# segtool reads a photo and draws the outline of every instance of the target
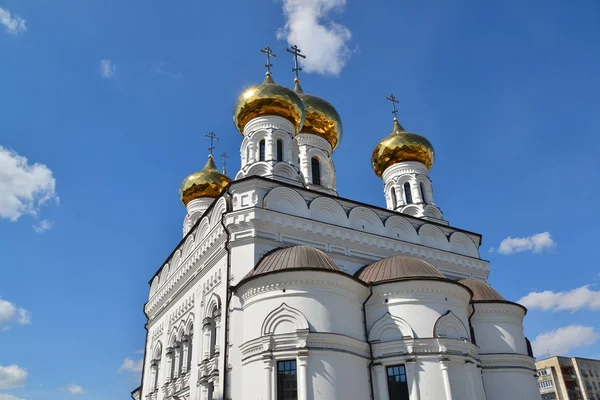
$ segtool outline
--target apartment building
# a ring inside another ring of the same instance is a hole
[[[538,383],[540,390],[542,400],[600,400],[600,360],[574,357],[562,357],[556,356],[549,358],[537,361],[536,366],[538,373]]]

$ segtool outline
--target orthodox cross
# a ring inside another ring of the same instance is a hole
[[[400,103],[399,102],[395,97],[393,94],[390,94],[386,99],[390,101],[392,103],[393,109],[392,113],[394,114],[394,118],[397,119],[397,114],[398,110],[396,108],[396,104]]]
[[[211,159],[213,155],[213,150],[215,149],[214,144],[214,140],[219,140],[214,132],[210,132],[210,133],[205,135],[205,137],[210,139],[210,147],[208,148],[210,155]]]
[[[298,56],[304,59],[306,58],[306,56],[301,54],[301,50],[295,45],[289,49],[286,48],[286,51],[294,55],[294,63],[295,67],[292,70],[292,72],[295,72],[296,78],[297,79],[299,79],[298,72],[303,70],[299,66],[298,60]]]
[[[266,67],[269,74],[271,73],[271,72],[270,68],[273,66],[270,61],[271,57],[276,58],[276,56],[271,50],[268,46],[260,50],[262,52],[266,54],[267,56],[267,64],[265,64],[265,68]]]
[[[225,153],[221,154],[223,170],[223,175],[226,175],[226,173],[227,159],[230,157],[226,154],[228,153]]]

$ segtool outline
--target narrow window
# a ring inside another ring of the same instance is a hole
[[[425,189],[423,183],[420,183],[420,189],[423,203],[427,204],[428,203],[427,201]]]
[[[246,158],[245,162],[248,163],[250,162],[250,146],[248,145],[246,149]]]
[[[319,160],[315,157],[314,156],[311,160],[312,174],[312,180],[313,184],[317,185],[321,185],[321,176],[320,165]]]
[[[276,157],[277,155],[277,162],[282,162],[283,160],[283,141],[280,139],[278,139],[277,142]]]
[[[389,399],[394,400],[409,400],[408,383],[407,385],[406,373],[404,365],[399,365],[395,366],[391,366],[387,367],[387,377],[388,383]]]
[[[297,388],[296,365],[296,361],[294,360],[277,361],[277,400],[297,400]]]
[[[395,191],[393,187],[390,192],[391,199],[392,205],[392,209],[396,209],[397,205],[397,201]]]
[[[407,204],[411,204],[413,203],[411,190],[410,185],[409,183],[405,183],[404,186],[405,195]]]
[[[265,159],[265,140],[261,140],[259,143],[259,161],[264,161]]]

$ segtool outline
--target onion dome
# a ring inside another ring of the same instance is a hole
[[[305,116],[305,112],[304,105],[298,95],[292,90],[274,83],[270,73],[267,73],[265,80],[262,84],[248,88],[238,97],[234,106],[233,117],[234,122],[238,130],[243,134],[243,130],[246,124],[251,120],[257,117],[264,116],[278,116],[286,119],[294,125],[295,133],[298,133],[304,124]]]
[[[506,302],[505,298],[498,293],[493,287],[486,282],[480,280],[472,279],[464,279],[457,281],[461,284],[469,288],[473,293],[472,301],[495,301]]]
[[[200,198],[215,198],[221,195],[226,186],[231,182],[230,178],[219,172],[213,160],[212,154],[203,168],[203,169],[190,175],[184,179],[180,186],[180,196],[181,200],[185,206],[192,200]]]
[[[326,270],[339,272],[340,270],[329,256],[322,251],[308,246],[294,246],[292,247],[282,248],[276,249],[268,253],[259,261],[255,267],[243,280],[259,275],[263,275],[275,272],[290,270],[305,269],[313,270],[317,269],[322,270]]]
[[[432,144],[425,138],[419,135],[407,132],[400,124],[397,118],[394,118],[394,124],[393,129],[390,135],[382,140],[375,148],[372,154],[372,167],[376,174],[381,177],[384,171],[393,164],[410,161],[414,161],[422,163],[429,169],[433,166],[434,160],[434,150]]]
[[[343,128],[341,118],[336,109],[330,103],[319,97],[304,93],[297,78],[296,77],[294,92],[296,92],[304,104],[306,115],[304,125],[302,129],[302,133],[314,134],[323,138],[329,142],[334,150],[337,147],[341,139]]]
[[[393,256],[395,257],[385,258],[372,264],[366,266],[358,270],[355,275],[358,279],[366,283],[378,283],[397,280],[409,280],[422,278],[429,279],[433,278],[440,279],[446,278],[432,265],[418,258],[399,256]]]

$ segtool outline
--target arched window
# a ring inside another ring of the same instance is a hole
[[[422,198],[423,203],[427,204],[428,203],[427,200],[425,189],[423,184],[422,182],[419,184]]]
[[[391,201],[392,205],[392,209],[396,209],[397,205],[397,200],[394,188],[391,188],[390,193]]]
[[[312,175],[312,183],[316,185],[321,185],[321,177],[320,164],[318,158],[314,157],[311,159]]]
[[[407,204],[411,204],[413,203],[411,190],[409,182],[404,184],[404,189],[406,201]]]
[[[283,160],[283,141],[280,139],[278,139],[276,143],[277,148],[276,149],[276,161],[278,162],[282,162]]]
[[[265,141],[264,139],[259,142],[259,161],[265,161]]]
[[[246,158],[245,163],[249,163],[250,161],[250,145],[248,145],[246,149]]]

